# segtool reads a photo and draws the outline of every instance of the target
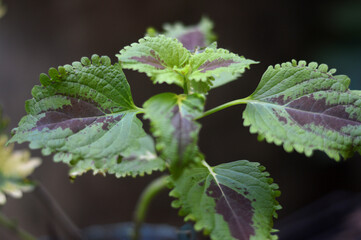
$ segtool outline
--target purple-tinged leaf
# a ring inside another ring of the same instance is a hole
[[[143,56],[139,57],[135,56],[131,57],[131,59],[138,61],[138,62],[147,64],[154,67],[154,68],[162,70],[163,69],[165,69],[166,64],[154,50],[150,50],[150,55],[152,56]]]
[[[235,61],[231,59],[227,60],[221,58],[211,61],[208,60],[202,64],[198,69],[200,72],[204,73],[208,71],[214,70],[218,68],[226,67],[231,66],[229,65],[236,63],[240,63]]]
[[[191,69],[193,69],[192,73],[189,75],[189,79],[195,81],[200,81],[204,82],[210,79],[218,78],[225,73],[231,74],[231,78],[234,76],[238,76],[244,72],[246,68],[249,68],[251,64],[258,63],[252,60],[249,60],[228,51],[220,48],[216,49],[212,48],[206,48],[204,52],[194,55],[190,61]],[[227,79],[220,79],[217,83],[217,87],[231,80]]]
[[[187,96],[183,95],[178,95],[171,93],[162,93],[151,98],[144,104],[145,118],[151,119],[152,130],[156,138],[157,148],[161,153],[161,157],[170,163],[171,171],[176,172],[180,170],[191,162],[199,161],[199,156],[200,154],[197,145],[198,135],[200,128],[200,124],[194,121],[194,118],[200,116],[203,111],[204,103],[204,98],[199,95],[191,95]]]
[[[347,158],[357,152],[361,153],[361,92],[347,89],[351,80],[345,75],[334,76],[335,69],[328,70],[327,66],[323,64],[319,66],[315,63],[307,64],[303,61],[298,62],[294,61],[290,63],[286,63],[269,68],[264,74],[260,83],[256,90],[248,99],[247,107],[243,115],[244,119],[244,125],[251,126],[250,132],[259,134],[261,139],[266,138],[268,142],[273,142],[278,145],[283,144],[285,151],[295,150],[310,156],[314,150],[320,150],[326,152],[329,157],[338,160],[342,157]]]
[[[102,130],[109,130],[109,124],[120,121],[123,115],[123,114],[108,115],[100,110],[97,106],[85,101],[69,97],[63,98],[70,101],[69,105],[64,105],[60,108],[54,110],[50,109],[44,113],[46,114],[36,122],[36,126],[32,130],[42,131],[43,129],[54,130],[60,128],[63,130],[70,129],[74,133],[76,133],[91,125],[101,125]]]
[[[234,239],[238,240],[261,239],[276,239],[276,235],[272,235],[273,218],[280,207],[275,199],[280,194],[275,184],[268,178],[269,174],[264,172],[264,168],[257,163],[253,163],[243,160],[210,167],[203,161],[203,167],[193,167],[187,170],[179,177],[173,179],[174,189],[169,195],[178,198],[172,204],[173,207],[181,208],[180,214],[185,216],[185,221],[192,220],[196,222],[195,229],[199,231],[204,229],[204,232],[209,233],[212,240]]]
[[[190,30],[190,31],[178,36],[178,40],[182,43],[185,48],[192,51],[196,49],[197,47],[199,48],[203,48],[207,46],[204,33],[199,30],[200,29],[196,29],[194,30]]]
[[[186,49],[183,46],[178,40],[161,35],[154,37],[146,37],[139,40],[139,43],[135,43],[122,49],[117,56],[123,67],[124,68],[135,70],[146,73],[150,77],[157,83],[161,83],[176,84],[183,87],[184,82],[184,78],[182,75],[182,69],[186,67],[191,53]]]
[[[175,84],[184,89],[188,93],[206,93],[212,86],[212,81],[216,80],[215,87],[225,84],[237,78],[252,64],[257,62],[249,60],[232,53],[224,49],[217,49],[215,44],[196,52],[191,52],[184,48],[183,44],[176,39],[162,35],[154,37],[146,37],[139,40],[139,43],[135,43],[122,49],[117,56],[123,68],[131,69],[146,73],[156,83],[162,83]],[[189,44],[199,40],[193,39],[188,39]],[[195,33],[193,29],[189,34],[193,36]]]
[[[222,215],[224,220],[228,225],[232,236],[236,239],[250,239],[251,236],[255,234],[252,218],[254,213],[252,208],[251,201],[241,194],[234,190],[222,184],[217,184],[213,179],[210,184],[206,191],[207,195],[215,200],[215,207],[216,213]]]
[[[346,105],[331,104],[327,104],[325,98],[315,99],[314,94],[310,94],[310,95],[302,97],[296,100],[289,102],[286,106],[286,111],[297,124],[303,127],[314,125],[326,129],[333,130],[341,132],[343,127],[352,126],[360,127],[361,121],[356,118],[352,118],[349,113],[346,112]]]
[[[88,58],[82,58],[81,62],[75,62],[72,66],[67,65],[58,69],[53,68],[49,69],[49,76],[43,74],[39,77],[43,86],[35,86],[32,91],[33,99],[27,101],[26,108],[28,115],[21,120],[18,128],[14,130],[15,134],[11,140],[13,142],[19,142],[30,141],[30,148],[41,148],[44,155],[55,153],[54,160],[63,162],[72,165],[71,175],[81,174],[89,170],[104,173],[109,172],[114,173],[118,176],[142,174],[154,170],[164,169],[163,162],[155,154],[155,149],[150,146],[145,150],[138,141],[147,136],[142,127],[142,123],[135,117],[139,109],[134,105],[131,95],[129,86],[119,65],[111,65],[109,58],[94,55],[91,62]],[[137,154],[143,152],[141,156],[132,159],[138,164],[144,159],[149,159],[149,164],[143,165],[149,167],[129,169],[131,164],[118,164],[117,159],[134,155],[133,149]]]
[[[193,51],[197,49],[206,47],[216,40],[216,37],[212,30],[213,28],[213,23],[209,19],[204,17],[197,25],[191,26],[185,26],[180,23],[170,24],[164,24],[164,35],[171,37],[176,38],[182,43],[184,47],[190,51]]]

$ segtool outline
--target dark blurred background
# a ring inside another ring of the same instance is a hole
[[[183,0],[118,1],[74,0],[4,0],[8,10],[5,16],[0,19],[0,100],[5,112],[12,120],[10,128],[14,128],[25,113],[24,100],[31,98],[31,88],[39,83],[38,76],[50,67],[67,64],[94,53],[110,56],[116,62],[115,55],[120,49],[142,37],[147,27],[152,26],[161,31],[162,23],[180,21],[186,24],[196,24],[204,14],[214,21],[219,45],[248,58],[260,61],[259,65],[254,65],[238,80],[212,91],[207,100],[208,109],[231,100],[247,96],[254,90],[267,66],[294,59],[327,63],[330,67],[338,69],[338,74],[345,74],[352,78],[352,89],[361,89],[361,1],[252,1],[231,0],[227,1]],[[281,220],[323,196],[338,190],[357,193],[361,191],[361,160],[359,154],[347,161],[335,162],[319,152],[310,158],[296,153],[285,153],[282,148],[265,142],[258,142],[256,136],[249,133],[249,129],[242,126],[242,106],[229,109],[201,120],[203,126],[200,138],[200,146],[211,165],[242,159],[262,162],[282,191],[282,195],[278,200],[284,208],[278,212]],[[118,179],[111,175],[104,177],[87,174],[70,183],[67,175],[68,169],[64,164],[55,163],[49,158],[44,158],[43,164],[34,174],[35,179],[42,182],[76,224],[82,228],[93,225],[130,221],[137,197],[148,182],[159,174],[134,179],[130,178]],[[45,235],[48,228],[46,213],[31,192],[19,200],[9,199],[3,210],[10,217],[18,220],[19,224],[36,236]],[[154,85],[142,74],[126,70],[125,73],[131,86],[135,104],[140,105],[153,94],[179,89],[165,85]],[[165,192],[154,200],[147,222],[168,223],[180,227],[184,222],[169,205],[171,200]],[[33,156],[41,156],[40,151],[34,151]],[[3,238],[0,234],[0,239],[11,239],[10,235]],[[26,148],[26,144],[16,148]]]

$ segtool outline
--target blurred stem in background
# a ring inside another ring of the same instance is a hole
[[[61,208],[54,198],[50,194],[44,187],[41,183],[37,182],[36,187],[33,193],[39,201],[44,209],[45,209],[49,219],[52,224],[54,224],[55,229],[59,228],[62,232],[67,237],[66,239],[78,240],[82,240],[86,239],[82,236],[81,232]]]
[[[6,13],[7,9],[5,5],[3,4],[2,0],[0,0],[0,18],[2,18]]]
[[[38,181],[33,193],[44,209],[48,216],[50,222],[55,229],[60,229],[62,235],[66,237],[65,239],[82,240],[86,239],[82,236],[81,232],[74,224],[61,208],[55,200],[45,188]],[[36,240],[36,238],[18,226],[17,222],[9,219],[0,211],[0,226],[8,230],[17,236],[20,240]],[[56,232],[56,239],[64,239],[59,236]]]
[[[17,222],[13,220],[8,219],[5,215],[0,212],[0,226],[5,228],[7,229],[17,236],[19,239],[24,240],[36,240],[36,238],[18,226]]]

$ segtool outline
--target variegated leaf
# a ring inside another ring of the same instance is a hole
[[[235,239],[240,240],[254,240],[275,239],[278,237],[272,234],[273,219],[276,215],[275,211],[281,208],[275,199],[280,193],[277,189],[277,185],[272,183],[272,179],[268,178],[269,174],[263,171],[266,169],[257,163],[252,163],[245,160],[241,160],[212,167],[208,166],[205,162],[203,167],[193,167],[185,172],[177,179],[173,180],[174,188],[170,195],[179,199],[172,203],[172,207],[181,208],[179,213],[185,216],[185,221],[191,220],[196,222],[195,229],[199,231],[203,230],[206,234],[210,234],[212,240],[231,240]]]
[[[150,119],[153,133],[156,138],[156,147],[161,153],[161,157],[170,164],[171,171],[175,173],[181,170],[191,162],[194,162],[198,160],[200,155],[197,144],[198,139],[198,135],[200,128],[200,124],[194,121],[194,118],[200,116],[203,111],[204,103],[204,98],[200,95],[178,95],[171,93],[162,93],[151,98],[144,104],[145,114],[145,118]]]
[[[43,73],[40,77],[41,86],[35,86],[32,91],[33,99],[26,102],[26,109],[28,113],[20,122],[11,141],[20,143],[29,140],[31,148],[41,148],[44,155],[55,153],[54,160],[63,162],[73,166],[72,175],[80,174],[89,170],[102,173],[109,172],[115,173],[119,176],[141,174],[147,172],[164,168],[164,163],[158,160],[151,164],[151,168],[142,170],[136,169],[125,172],[119,169],[118,159],[129,156],[131,149],[141,145],[139,140],[147,136],[142,127],[142,123],[136,116],[138,109],[133,102],[129,85],[121,69],[119,64],[112,65],[108,57],[101,57],[94,55],[91,62],[88,58],[83,58],[81,62],[74,62],[72,66],[66,65],[57,69],[51,68],[48,76]],[[155,149],[150,148],[151,154],[155,154]],[[139,158],[133,160],[138,162]]]
[[[361,153],[361,91],[348,90],[350,79],[344,75],[334,75],[335,69],[328,70],[327,65],[323,64],[319,66],[313,62],[307,65],[305,61],[294,61],[268,68],[264,74],[259,85],[255,91],[247,100],[247,107],[243,115],[245,126],[250,126],[251,133],[258,133],[260,138],[279,145],[283,144],[285,151],[295,150],[310,156],[314,150],[320,150],[326,152],[329,157],[338,160],[342,157],[347,158],[357,152]]]
[[[184,47],[190,51],[194,51],[198,48],[203,48],[208,46],[217,39],[216,37],[212,30],[213,30],[213,23],[209,18],[203,17],[200,22],[196,25],[190,26],[185,26],[181,23],[178,22],[174,24],[165,24],[163,28],[164,28],[164,35],[171,37],[176,38],[182,43]]]
[[[184,74],[187,69],[188,60],[191,54],[188,50],[184,48],[182,44],[174,38],[166,37],[163,34],[156,37],[146,37],[139,40],[139,43],[134,43],[120,51],[120,54],[116,55],[121,63],[123,68],[135,70],[145,73],[154,80],[155,83],[162,83],[175,84],[181,87],[184,85]]]

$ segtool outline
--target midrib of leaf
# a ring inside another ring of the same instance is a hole
[[[335,106],[332,106],[324,111],[323,112],[319,112],[307,111],[295,108],[288,107],[286,106],[297,99],[295,99],[290,102],[284,105],[275,104],[263,101],[255,100],[247,100],[248,103],[254,103],[258,104],[269,105],[273,107],[271,108],[289,109],[307,114],[312,114],[317,115],[323,118],[324,116],[325,115],[329,117],[341,120],[355,123],[359,124],[359,122],[354,120],[345,119],[332,115],[325,114],[324,112]],[[340,105],[345,106],[350,106],[348,105],[354,106],[351,104],[343,104],[345,105],[340,104]],[[303,127],[296,122],[296,123],[300,128],[304,129],[304,127]],[[291,114],[290,117],[292,118]],[[267,109],[268,111],[268,108]]]
[[[180,116],[181,116],[180,121],[180,129],[183,129],[183,123],[182,118],[183,120],[183,115],[182,110],[180,106],[181,103],[178,103],[178,107]],[[183,145],[183,137],[181,134],[180,139],[178,139],[178,152],[182,151],[181,150],[181,146]],[[183,132],[182,130],[181,132]],[[183,156],[183,153],[182,154]]]
[[[312,131],[312,133],[322,138],[323,140],[326,136],[325,135],[315,131]],[[310,131],[310,129],[308,129],[304,126],[302,126],[295,121],[295,124],[300,128],[307,132],[308,131]],[[258,114],[258,112],[256,113],[260,116],[256,119],[262,120],[263,124],[263,125],[268,126],[267,121],[265,121],[263,120],[263,116]],[[261,104],[268,105],[266,104],[275,106],[278,108],[282,108],[282,107],[276,104],[273,104],[257,101],[260,102]],[[331,138],[327,138],[327,140],[332,142],[338,145],[339,147],[339,143],[335,140]],[[287,131],[282,124],[281,124],[277,121],[275,121],[281,129]],[[270,114],[271,115],[272,113],[269,108],[266,108],[266,109]],[[336,147],[334,146],[335,149],[337,149],[341,150],[343,148]],[[307,113],[311,113],[306,111],[300,110],[301,111]],[[298,109],[288,108],[291,109],[296,110]],[[292,119],[291,115],[289,115]],[[345,137],[345,134],[341,134],[344,135]],[[256,101],[252,101],[255,102],[257,102]],[[342,120],[344,120],[343,118]]]
[[[339,151],[342,151],[343,149],[339,142],[337,142],[337,139],[327,138],[327,136],[324,134],[316,131],[312,131],[312,133],[319,137],[323,142],[323,147],[326,148],[324,140],[326,137],[328,142],[329,141],[332,142],[336,145],[333,146],[333,148]],[[270,128],[268,122],[263,120],[263,116],[258,113],[258,111],[252,112],[253,114],[257,114],[259,116],[254,118],[259,120],[257,121],[262,121],[262,124],[267,127]],[[286,132],[285,135],[288,135],[288,131],[290,131],[277,121],[273,121],[278,124],[279,128]],[[305,127],[306,126],[302,126],[295,121],[294,121],[297,126],[301,129],[307,132],[311,130],[310,129]],[[263,102],[257,101],[260,102],[262,104],[266,104],[275,106],[278,108],[282,108],[282,107],[276,104],[271,104]],[[265,107],[266,111],[268,111],[271,116],[272,114],[272,113],[269,108]],[[346,134],[342,134],[343,136],[347,136]],[[304,111],[302,111],[308,113],[310,112]],[[282,141],[287,138],[285,137]],[[254,101],[252,102],[257,102],[255,101]],[[290,115],[289,115],[290,117],[292,116]],[[340,134],[342,133],[340,132],[339,132]],[[297,146],[293,147],[296,148],[296,147]],[[307,151],[307,150],[308,149],[304,150]]]
[[[97,118],[106,117],[110,116],[117,115],[124,113],[124,114],[129,113],[135,112],[136,113],[141,113],[137,110],[124,110],[122,111],[123,110],[115,112],[108,114],[104,113],[104,115],[93,116],[89,117],[79,117],[68,119],[70,120],[77,119],[84,119]],[[65,121],[56,122],[58,123],[65,122],[69,120],[64,120]],[[45,125],[49,125],[51,124],[47,124]]]
[[[220,190],[227,204],[232,213],[233,217],[236,221],[239,226],[244,226],[239,221],[236,214],[230,204],[228,199],[221,186],[217,178],[217,174],[213,171],[212,167],[209,166],[205,160],[202,161],[203,166],[205,166],[213,178],[215,182]],[[242,234],[244,237],[244,239],[246,239],[246,235],[244,235],[244,231],[242,228]]]
[[[96,140],[92,142],[92,145],[101,140],[109,133],[111,132],[111,128],[112,130],[117,124],[112,125],[107,131],[101,132],[102,135],[99,135],[99,136]],[[118,113],[106,114],[107,115],[97,116],[95,117],[100,117],[116,115],[125,112],[123,113],[127,113],[138,112],[135,110],[126,110]],[[107,146],[104,150],[111,148],[113,145],[117,143],[117,141],[113,141],[112,143]],[[126,129],[127,133],[128,136],[131,131],[132,127],[128,128],[130,129]],[[86,142],[85,145],[79,145],[78,148],[80,149],[87,146]],[[88,130],[85,128],[81,130],[78,133],[86,132]],[[65,139],[67,139],[73,137],[73,135],[72,135],[65,137]],[[120,121],[118,124],[124,125],[124,121]],[[57,138],[52,138],[55,139],[64,139],[61,136]],[[85,118],[72,118],[75,119],[87,119]],[[92,117],[87,117],[90,118]],[[90,123],[89,125],[91,125]],[[125,131],[124,129],[123,131]]]
[[[183,62],[179,63],[180,68],[181,67],[184,67],[187,63],[188,65],[189,58],[190,57],[183,59]],[[169,69],[173,70],[174,69],[169,66],[169,61],[167,61],[166,64],[167,65],[163,67],[167,67],[165,68]],[[179,51],[176,51],[177,57],[175,58],[180,59],[181,59],[182,56],[181,56]],[[141,56],[144,52],[139,50],[135,50],[134,52],[136,52]],[[154,50],[153,48],[148,46],[143,46],[147,48],[147,50]],[[159,54],[158,50],[157,53]]]
[[[115,112],[108,114],[104,113],[104,115],[93,116],[87,117],[78,117],[74,118],[70,117],[69,119],[61,121],[54,123],[50,123],[42,125],[42,126],[46,126],[45,127],[53,124],[57,124],[72,120],[85,119],[89,119],[94,118],[94,121],[87,125],[90,125],[94,123],[98,118],[103,118],[116,115],[130,113],[134,112],[136,113],[140,113],[140,111],[136,110],[123,110]],[[86,130],[86,128],[79,131],[80,132]],[[56,112],[56,110],[54,110],[52,111]],[[68,116],[67,114],[64,115]],[[116,125],[112,126],[113,127]]]
[[[183,99],[179,97],[177,99],[177,104],[179,111],[180,116],[181,114],[180,123],[180,128],[183,129],[183,123],[184,115],[182,107],[181,107]],[[178,138],[178,152],[181,152],[181,150],[183,143],[183,136],[181,136],[179,140]],[[184,153],[181,154],[183,155]],[[182,130],[181,132],[183,132]],[[184,156],[180,156],[182,157]]]

